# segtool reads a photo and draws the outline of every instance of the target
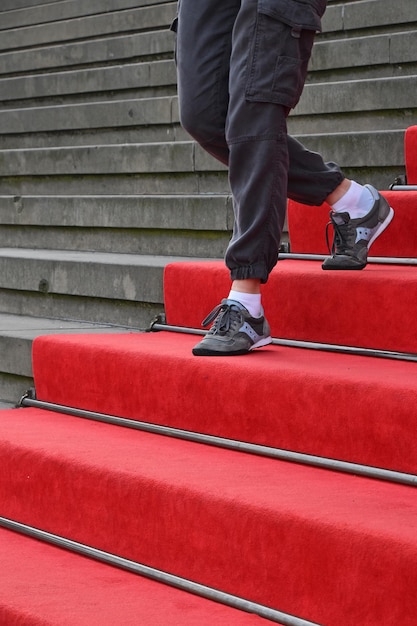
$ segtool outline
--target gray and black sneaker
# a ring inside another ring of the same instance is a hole
[[[371,185],[365,185],[370,191],[374,198],[374,204],[368,214],[361,218],[351,219],[349,213],[340,213],[330,212],[330,220],[326,230],[326,238],[331,256],[325,259],[322,265],[323,270],[360,270],[366,267],[368,251],[375,240],[389,225],[394,215],[394,211],[383,196]],[[330,249],[328,234],[328,229],[332,224],[334,231],[333,243]]]
[[[225,299],[201,322],[203,327],[207,326],[214,320],[212,327],[205,337],[191,350],[195,356],[228,356],[245,354],[256,348],[264,346],[271,343],[270,329],[267,321],[263,315],[258,318],[252,317],[244,306],[235,300]]]

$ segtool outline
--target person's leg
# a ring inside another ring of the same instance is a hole
[[[299,190],[298,200],[308,202],[307,192],[313,204],[322,204],[323,185],[331,193],[344,177],[338,168],[324,163],[320,156],[307,151],[295,140],[288,138],[288,155],[285,117],[300,95],[314,37],[314,30],[294,31],[278,17],[267,15],[269,7],[279,11],[280,1],[262,3],[255,0],[209,0],[203,4],[188,0],[180,0],[177,49],[179,105],[182,125],[207,151],[229,167],[230,184],[233,195],[236,227],[226,254],[226,262],[237,291],[253,291],[253,278],[265,282],[277,260],[282,228],[285,216],[288,178],[288,193],[291,198]],[[310,16],[313,26],[317,23],[317,14],[311,10]],[[317,193],[313,193],[318,180],[322,180]],[[282,4],[282,14],[287,13],[287,5]],[[325,6],[323,2],[311,2],[316,6]],[[287,58],[287,64],[280,61]]]
[[[182,124],[203,148],[224,164],[229,166],[230,152],[225,129],[229,106],[229,63],[232,47],[232,34],[241,4],[238,0],[211,0],[202,4],[187,0],[181,0],[179,4],[179,18],[177,48],[179,105]],[[262,215],[254,211],[250,195],[246,195],[246,189],[257,187],[247,176],[248,168],[251,175],[253,170],[249,157],[248,142],[239,137],[240,125],[249,129],[255,137],[258,131],[250,128],[250,121],[258,118],[256,107],[254,102],[251,107],[246,105],[239,114],[234,113],[230,129],[230,141],[233,145],[230,172],[231,187],[235,197],[236,228],[234,237],[226,255],[226,264],[232,268],[243,263],[243,269],[238,271],[238,278],[232,283],[233,297],[238,293],[260,294],[260,278],[257,282],[252,276],[253,272],[258,275],[258,268],[244,268],[248,258],[254,258],[253,249],[246,250],[245,241],[257,242],[257,231]],[[308,151],[294,138],[288,137],[289,162],[288,181],[288,197],[308,204],[319,205],[326,199],[332,204],[326,194],[330,193],[338,199],[345,190],[346,181],[339,167],[333,163],[325,163],[319,154]],[[233,99],[240,104],[244,87],[239,80],[233,78],[239,74],[239,64],[246,63],[246,56],[241,54],[240,46],[249,46],[246,22],[248,11],[239,16],[235,30],[237,34],[232,66],[231,92],[232,96],[231,111],[234,111]],[[271,259],[261,273],[269,273],[269,266],[275,265],[282,225],[283,212],[282,207],[276,230],[272,221],[270,231],[273,235],[269,248],[272,252]],[[277,106],[271,105],[272,117],[266,121],[265,126],[279,127],[281,115],[276,113]],[[274,162],[274,155],[264,150],[265,158],[260,154],[255,156],[259,162]],[[260,189],[266,194],[269,181],[261,174]],[[259,204],[269,210],[270,201],[260,197],[255,190]],[[259,296],[248,309],[253,313],[260,310]],[[251,224],[253,215],[256,219],[257,224]]]
[[[203,5],[194,3],[190,0],[179,0],[180,25],[178,36],[178,82],[181,118],[184,126],[197,141],[211,154],[223,163],[229,166],[229,148],[225,136],[225,126],[229,103],[228,85],[229,77],[229,60],[232,44],[232,32],[241,2],[230,0],[226,3],[221,0],[210,0]],[[289,166],[288,173],[288,198],[318,207],[325,199],[332,207],[348,189],[350,182],[346,180],[338,165],[334,163],[325,163],[320,155],[308,150],[294,138],[288,137]],[[240,280],[234,284],[235,291],[260,291],[258,286],[253,287],[253,281]],[[346,200],[349,204],[349,215],[354,219],[362,216],[353,204],[355,197],[347,196]],[[372,202],[372,197],[365,187],[361,189],[368,194],[368,202]]]
[[[288,147],[290,159],[290,165],[288,177],[288,197],[294,201],[313,206],[320,206],[345,180],[345,176],[337,164],[332,162],[325,162],[320,154],[307,149],[294,137],[288,136]]]
[[[195,354],[237,354],[266,343],[269,330],[263,316],[256,321],[238,301],[254,304],[254,296],[259,296],[260,283],[266,281],[277,260],[281,233],[286,207],[287,181],[298,181],[297,188],[301,188],[301,178],[318,181],[317,170],[321,167],[323,181],[314,194],[314,185],[309,190],[311,204],[321,204],[327,194],[338,194],[346,182],[338,167],[323,163],[321,158],[303,149],[294,149],[294,142],[286,136],[286,115],[300,95],[314,36],[313,31],[294,29],[279,19],[268,14],[269,9],[276,11],[280,1],[254,0],[231,1],[225,5],[217,0],[211,0],[203,8],[187,0],[181,0],[177,51],[181,121],[190,134],[211,154],[229,166],[229,177],[234,201],[235,225],[233,237],[226,253],[226,263],[231,272],[233,297],[240,299],[222,302],[219,314],[208,337],[194,350]],[[241,339],[243,333],[246,348],[231,346],[229,340],[232,334]],[[249,334],[241,332],[243,326],[252,328],[253,336],[247,341]],[[230,55],[230,80],[227,93]],[[301,165],[296,161],[302,152]],[[267,7],[267,12],[260,10],[261,6]],[[215,319],[208,315],[207,322]]]
[[[177,42],[176,49],[178,93],[180,119],[182,126],[205,150],[225,165],[229,164],[229,150],[225,135],[225,127],[229,101],[228,85],[229,81],[229,64],[232,45],[232,31],[241,4],[240,0],[206,0],[200,3],[193,0],[180,0],[178,10]]]
[[[299,142],[289,136],[288,141],[290,160],[288,187],[288,197],[303,204],[317,206],[326,201],[331,208],[329,225],[333,226],[334,233],[333,242],[330,250],[331,256],[325,260],[322,266],[324,270],[360,270],[366,268],[368,251],[375,240],[385,230],[395,214],[381,194],[370,185],[360,185],[355,181],[351,181],[345,178],[343,173],[335,163],[325,163],[321,155],[308,150]]]
[[[205,150],[224,164],[229,165],[229,148],[225,134],[226,119],[229,106],[229,80],[230,58],[232,46],[232,32],[241,3],[212,0],[208,8],[189,0],[181,0],[179,8],[179,21],[177,39],[178,93],[179,91],[180,118],[183,126]],[[240,300],[253,315],[258,316],[261,310],[260,295],[260,279],[252,278],[233,280],[229,298]],[[239,181],[232,183],[232,191],[239,188]],[[237,156],[234,160],[239,161],[238,151],[234,150]],[[239,205],[235,202],[235,210]]]
[[[226,253],[226,264],[230,271],[233,284],[228,298],[204,321],[208,324],[215,319],[212,329],[193,351],[197,355],[241,354],[270,341],[269,328],[264,317],[259,298],[260,284],[266,282],[270,272],[276,264],[286,209],[289,160],[287,144],[286,118],[290,109],[298,98],[304,78],[306,62],[310,54],[314,33],[306,31],[294,33],[291,26],[258,11],[261,3],[256,0],[243,0],[234,25],[230,63],[229,102],[226,123],[226,139],[229,150],[229,177],[234,203],[235,225],[232,239]]]

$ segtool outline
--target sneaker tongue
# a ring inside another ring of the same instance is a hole
[[[231,307],[232,307],[238,310],[243,310],[249,313],[245,306],[241,303],[238,301],[230,299],[225,299],[227,300],[222,301]]]
[[[340,213],[333,212],[332,217],[333,221],[338,225],[342,225],[348,222],[350,219],[349,213],[346,212]]]

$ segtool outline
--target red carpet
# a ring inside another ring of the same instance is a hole
[[[414,310],[416,298],[417,266],[368,265],[363,271],[323,272],[320,262],[308,261],[283,260],[278,263],[263,291],[263,302],[273,337],[339,344],[394,351],[417,352],[417,326],[410,312]],[[168,265],[165,271],[165,307],[168,324],[201,328],[201,322],[210,310],[227,295],[230,287],[228,272],[221,262],[184,263]]]
[[[168,624],[182,626],[254,626],[271,623],[256,616],[247,614],[160,584],[68,552],[1,529],[0,534],[1,566],[0,573],[0,623],[4,626],[49,626],[53,625],[80,626],[168,626]]]
[[[389,227],[375,242],[371,247],[370,256],[417,257],[417,230],[415,224],[416,218],[417,192],[393,191],[384,191],[383,194],[394,209],[395,215]],[[329,217],[330,208],[326,203],[320,207],[313,207],[289,201],[288,208],[288,226],[291,244],[291,252],[298,253],[328,254],[325,233]],[[331,245],[333,237],[331,228],[329,234]]]
[[[53,336],[38,338],[34,344],[33,363],[38,399],[47,401],[221,436],[401,471],[417,472],[417,439],[410,436],[415,424],[415,414],[409,409],[417,404],[416,363],[399,362],[269,346],[244,357],[208,358],[199,359],[190,354],[197,337],[163,332],[156,334]]]
[[[306,617],[321,624],[365,625],[372,624],[414,625],[417,611],[417,598],[413,591],[417,583],[417,502],[414,489],[199,445],[33,409],[6,412],[0,422],[2,466],[0,496],[4,515],[97,547],[238,595]],[[80,576],[86,575],[89,565],[81,564]],[[72,572],[63,574],[69,585]],[[121,574],[114,572],[115,585]]]
[[[0,515],[232,594],[322,626],[415,626],[417,611],[417,488],[225,450],[33,408],[0,412]],[[147,333],[39,337],[33,344],[33,370],[39,400],[357,463],[417,474],[417,363],[270,346],[243,357],[195,358],[190,351],[200,336],[164,331]],[[1,554],[0,624],[30,626],[83,625],[125,626],[254,625],[265,621],[0,529]],[[417,267],[371,264],[362,272],[323,272],[318,261],[280,261],[264,290],[264,304],[274,335],[285,338],[417,353],[417,332],[414,319]],[[164,285],[167,322],[173,325],[199,327],[202,319],[228,293],[230,281],[222,262],[190,262],[167,266]],[[385,192],[395,210],[394,222],[372,247],[372,256],[417,257],[417,192]],[[329,210],[290,203],[288,218],[293,252],[326,253],[324,230]],[[409,182],[417,182],[415,129],[408,130],[405,147]]]

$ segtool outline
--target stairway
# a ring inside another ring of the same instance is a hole
[[[175,0],[1,0],[0,11],[0,399],[15,403],[33,382],[30,354],[33,339],[40,334],[76,332],[114,332],[146,328],[154,316],[163,312],[163,276],[165,265],[180,259],[222,259],[234,223],[226,171],[191,142],[179,124],[173,56],[174,36],[168,29],[177,9]],[[321,34],[317,37],[304,96],[288,121],[290,132],[326,158],[339,162],[347,175],[385,189],[404,171],[403,136],[417,112],[415,89],[416,68],[415,27],[417,20],[415,0],[403,0],[392,8],[391,0],[329,0]]]
[[[278,623],[293,626],[414,626],[416,621],[416,529],[415,358],[417,337],[413,322],[417,243],[415,239],[416,191],[386,191],[396,214],[392,224],[371,250],[375,258],[362,273],[323,273],[316,257],[326,253],[323,235],[329,209],[289,204],[288,225],[293,257],[282,258],[265,290],[265,304],[275,339],[274,344],[246,357],[196,359],[191,354],[201,320],[226,292],[229,281],[221,257],[233,223],[226,173],[194,146],[179,127],[170,26],[177,3],[157,0],[3,0],[0,9],[0,219],[0,399],[16,400],[34,383],[21,408],[0,411],[0,539],[1,545],[0,624],[30,626],[137,626],[188,626]],[[289,121],[290,132],[342,164],[347,174],[385,189],[404,168],[403,133],[415,113],[415,0],[405,0],[393,10],[389,0],[329,1],[322,36],[317,40],[304,97]],[[417,184],[415,128],[406,133],[407,182]],[[169,325],[155,324],[153,333],[138,332],[164,311]]]
[[[264,290],[264,301],[275,343],[243,357],[193,357],[191,352],[202,316],[223,296],[229,277],[221,261],[191,261],[168,264],[164,275],[165,323],[157,323],[152,332],[42,335],[34,340],[32,360],[35,385],[19,409],[3,410],[0,422],[0,536],[3,558],[0,591],[0,621],[5,624],[127,625],[282,624],[293,626],[414,626],[416,617],[417,553],[417,445],[414,438],[417,397],[417,339],[412,313],[417,282],[417,241],[412,227],[417,208],[417,191],[385,191],[396,215],[391,227],[376,241],[370,264],[361,272],[322,272],[320,259],[321,243],[310,226],[311,208],[291,202],[287,218],[294,252],[279,262]],[[407,172],[410,184],[415,184],[415,130],[407,131]],[[316,220],[325,222],[329,206],[316,212]]]

